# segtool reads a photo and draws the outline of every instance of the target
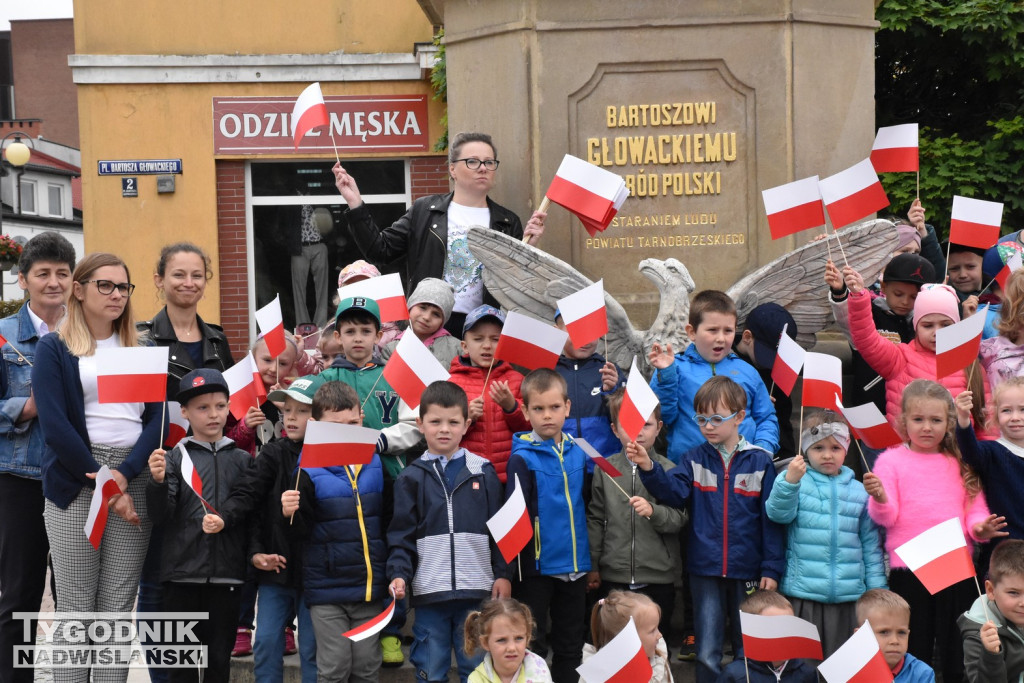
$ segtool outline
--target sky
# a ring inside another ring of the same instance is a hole
[[[73,17],[72,0],[0,0],[0,31],[10,30],[10,19],[18,19],[63,18]]]

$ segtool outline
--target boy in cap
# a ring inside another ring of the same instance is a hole
[[[444,326],[450,317],[454,306],[454,290],[450,284],[438,278],[423,278],[407,301],[409,312],[409,329],[400,332],[394,340],[387,343],[381,352],[382,359],[387,361],[403,336],[408,333],[414,333],[443,367],[447,368],[459,353],[461,341],[446,330]]]

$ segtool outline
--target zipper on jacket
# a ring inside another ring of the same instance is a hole
[[[451,590],[456,591],[456,571],[455,548],[454,521],[453,515],[452,494],[454,492],[449,492],[443,466],[439,467],[441,459],[433,460],[433,469],[435,474],[438,478],[446,499],[446,511],[447,517],[450,548],[450,562]]]
[[[572,398],[572,403],[582,407],[583,404],[579,402],[579,398],[576,394],[576,389],[578,385],[577,374],[578,376],[578,362],[573,364],[573,373],[574,375],[572,385],[572,390],[574,395]],[[576,426],[576,434],[582,437],[582,426],[581,422],[580,411],[578,410],[575,418]]]
[[[563,477],[564,490],[569,512],[569,516],[572,546],[573,562],[573,571],[578,573],[577,543],[574,518],[574,513],[567,473],[564,466],[564,446],[566,439],[563,435],[559,435],[563,437],[558,449],[555,451],[558,456]]]
[[[736,456],[735,452],[727,465],[724,459],[719,452],[719,456],[722,460],[724,468],[723,487],[723,534],[722,577],[727,577],[728,557],[728,507],[730,487],[730,473],[731,465]]]
[[[357,480],[359,472],[357,471],[354,476],[349,466],[345,466],[345,470],[357,504],[357,515],[360,531],[367,576],[367,580],[365,594],[365,601],[369,603],[372,599],[372,586],[373,574],[369,551],[367,535]]]
[[[838,505],[836,477],[829,477],[831,488],[830,513],[831,528],[830,549],[831,557],[832,579],[830,582],[830,602],[835,603],[836,599],[836,583],[837,581],[836,570],[838,566],[838,548],[837,544],[838,534]]]
[[[539,513],[538,516],[534,518],[534,538],[535,560],[535,568],[539,573],[539,562],[541,551],[540,531],[539,520]]]
[[[635,535],[636,513],[635,509],[631,504],[630,509],[630,524],[631,528],[630,547],[630,582],[631,586],[636,583],[635,572]],[[637,467],[635,463],[631,463],[631,495],[636,497],[636,492],[635,488],[636,482],[636,471]]]

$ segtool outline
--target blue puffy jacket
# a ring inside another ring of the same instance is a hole
[[[684,453],[678,466],[667,472],[655,461],[650,471],[640,471],[642,483],[659,501],[670,506],[685,509],[689,512],[687,569],[693,575],[749,580],[767,577],[779,581],[784,569],[784,529],[769,519],[764,508],[776,478],[771,454],[760,448],[750,446],[733,454],[727,469],[719,452],[710,443],[705,443]]]
[[[604,392],[602,388],[603,383],[600,371],[606,361],[601,355],[594,354],[587,358],[581,360],[560,356],[555,369],[565,379],[571,404],[570,414],[563,427],[563,432],[574,437],[584,437],[602,456],[609,457],[620,452],[622,447],[620,442],[612,430],[606,398],[611,392]],[[616,388],[623,385],[627,377],[619,369]],[[593,462],[588,462],[588,473],[593,471]]]
[[[683,453],[706,442],[700,430],[692,418],[694,413],[693,400],[698,389],[712,376],[722,375],[734,379],[744,390],[747,397],[746,415],[740,427],[740,433],[748,442],[773,454],[778,450],[779,434],[778,420],[767,389],[755,368],[732,352],[717,364],[708,363],[691,343],[682,354],[676,354],[674,363],[667,368],[656,370],[650,384],[661,404],[663,421],[668,430],[668,449],[665,455],[678,465]]]
[[[788,596],[831,604],[856,601],[867,589],[887,587],[883,557],[878,529],[867,513],[867,493],[850,468],[843,466],[836,476],[827,476],[809,468],[797,484],[791,484],[783,477],[777,478],[766,506],[768,517],[779,524],[788,525],[785,574],[779,591]]]

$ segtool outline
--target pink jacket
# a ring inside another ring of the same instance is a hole
[[[959,371],[940,379],[936,377],[936,354],[921,347],[915,339],[908,344],[895,344],[881,336],[877,332],[871,312],[871,299],[864,289],[857,293],[851,293],[848,300],[851,337],[854,345],[871,367],[882,376],[886,383],[886,415],[891,425],[899,431],[899,422],[902,394],[906,386],[915,379],[930,379],[938,382],[947,388],[954,397],[967,389],[968,379],[965,371]],[[989,397],[988,383],[983,376],[986,403]]]
[[[868,515],[880,526],[886,529],[885,548],[889,555],[891,566],[906,568],[906,564],[894,553],[894,549],[930,528],[953,517],[959,517],[969,545],[971,540],[979,541],[973,534],[973,526],[985,520],[990,515],[983,492],[970,500],[961,478],[959,464],[955,458],[939,453],[920,453],[913,451],[905,444],[888,449],[880,455],[873,470],[884,486],[888,501],[882,505],[870,496],[868,504]]]

